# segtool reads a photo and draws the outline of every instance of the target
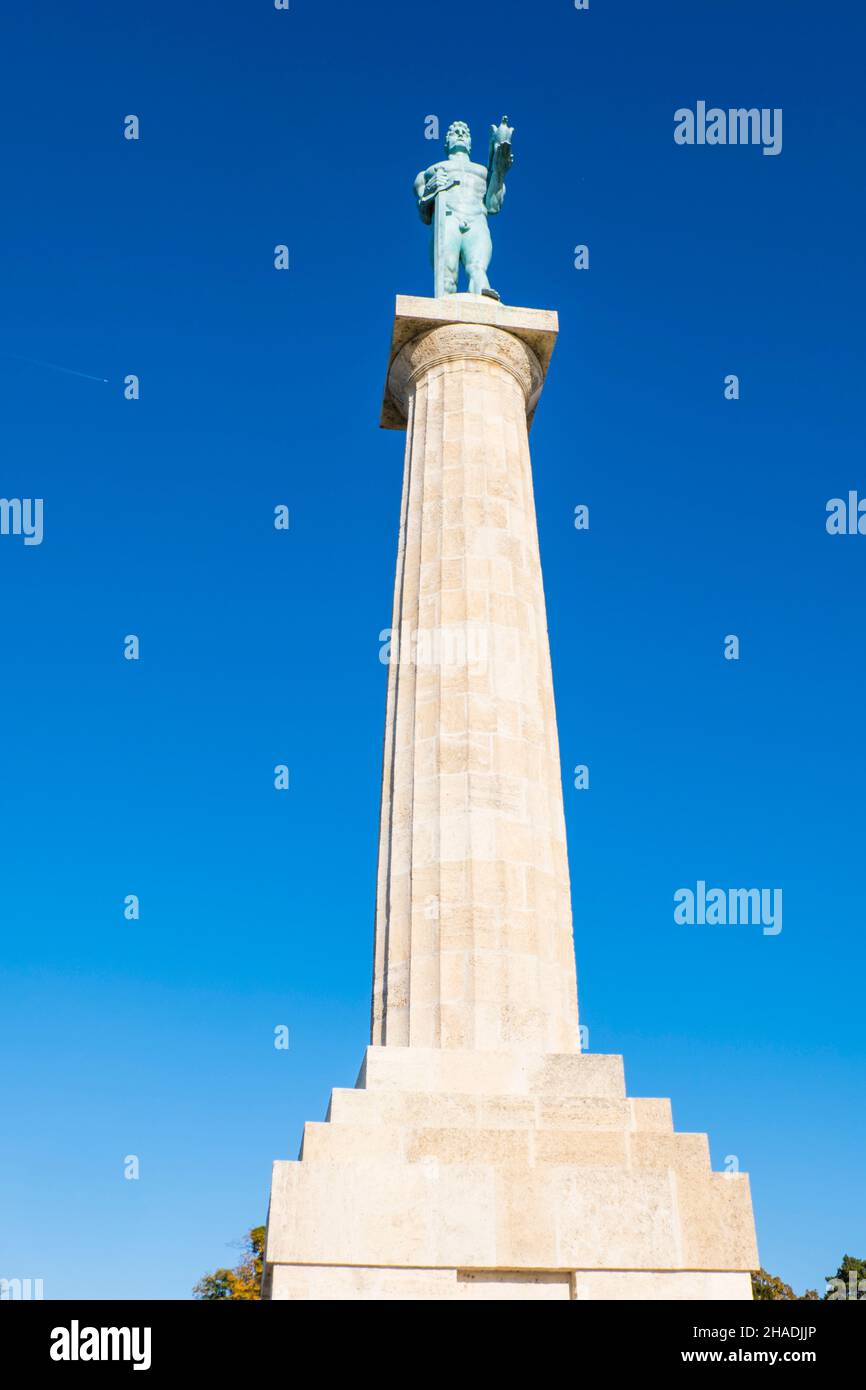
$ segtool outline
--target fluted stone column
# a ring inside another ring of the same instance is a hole
[[[471,297],[453,296],[444,301],[399,298],[383,422],[407,432],[388,686],[379,853],[372,1022],[373,1044],[484,1050],[514,1046],[537,1053],[578,1051],[576,984],[559,753],[527,427],[537,402],[557,328],[555,313],[509,309]]]

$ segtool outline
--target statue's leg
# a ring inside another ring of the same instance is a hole
[[[461,250],[461,236],[459,219],[452,214],[448,214],[445,220],[445,237],[444,294],[452,294],[457,292],[458,280],[458,273]]]
[[[479,294],[490,288],[487,272],[492,256],[492,241],[486,217],[481,216],[474,220],[463,238],[462,255],[469,279],[469,293]]]

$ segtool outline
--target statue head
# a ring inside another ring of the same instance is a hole
[[[468,155],[471,151],[471,135],[467,123],[463,121],[454,121],[446,132],[445,145],[446,155],[455,150],[463,150]]]

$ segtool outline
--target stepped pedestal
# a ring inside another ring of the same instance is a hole
[[[674,1133],[668,1100],[626,1098],[621,1057],[581,1054],[560,767],[528,436],[557,332],[556,315],[459,295],[438,299],[399,298],[381,424],[408,430],[386,716],[370,1045],[355,1090],[334,1090],[326,1123],[307,1123],[300,1159],[274,1166],[265,1261],[264,1296],[277,1299],[751,1299],[749,1271],[758,1267],[748,1178],[711,1172],[706,1135]]]
[[[334,1089],[326,1123],[306,1123],[300,1161],[275,1163],[268,1234],[269,1297],[299,1299],[528,1299],[750,1299],[749,1273],[758,1263],[747,1177],[711,1172],[706,1135],[674,1133],[667,1099],[627,1099],[620,1056],[491,1052],[370,1046],[355,1090]]]

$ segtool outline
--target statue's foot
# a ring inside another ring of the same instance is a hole
[[[501,298],[498,292],[491,287],[482,289],[481,294],[485,296],[493,299],[498,302],[501,302]]]

